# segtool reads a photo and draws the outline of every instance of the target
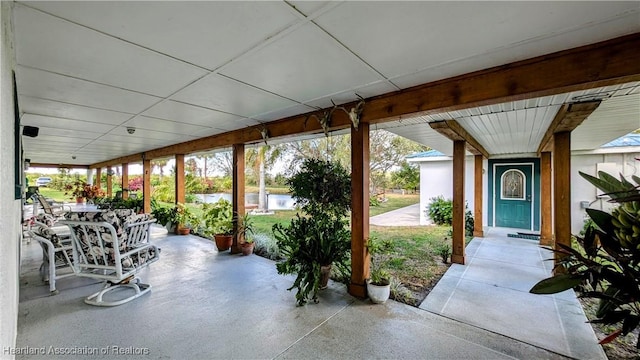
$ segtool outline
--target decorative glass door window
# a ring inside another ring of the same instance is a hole
[[[505,200],[525,200],[525,177],[523,173],[519,170],[512,169],[507,171],[502,175],[502,179],[501,198]]]

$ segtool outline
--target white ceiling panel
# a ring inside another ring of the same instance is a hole
[[[269,112],[265,114],[261,114],[254,116],[255,119],[261,121],[265,121],[265,122],[277,120],[298,114],[302,114],[317,110],[317,108],[305,105],[295,105],[291,107],[284,108]]]
[[[124,122],[133,116],[132,114],[99,109],[83,106],[64,103],[56,101],[24,96],[19,96],[19,104],[22,112],[27,114],[47,116],[60,119],[63,118],[75,120],[80,120],[88,123],[88,126],[95,126],[92,124],[97,123],[114,125],[118,125]]]
[[[22,65],[89,80],[95,82],[163,97],[167,96],[207,73],[206,71],[138,46],[120,40],[96,31],[23,6],[16,6],[16,31],[19,35],[17,40],[30,46],[17,46],[17,61]],[[155,75],[162,72],[161,77]]]
[[[17,1],[12,8],[17,82],[22,125],[39,126],[41,135],[33,141],[24,138],[25,153],[37,153],[32,162],[46,162],[58,155],[68,163],[73,152],[85,165],[300,114],[357,100],[357,94],[366,99],[424,83],[634,33],[640,32],[640,7],[637,2],[453,2],[329,1],[229,2],[45,1],[41,2]],[[444,119],[456,119],[495,156],[533,152],[558,107],[565,103],[605,97],[603,105],[572,134],[574,148],[595,147],[640,126],[637,98],[620,96],[639,94],[638,82],[418,117],[405,116],[402,121],[372,127],[389,129],[450,155],[451,142],[430,128],[426,122]],[[130,136],[125,127],[134,126],[137,132]],[[56,147],[56,152],[47,153],[47,147]]]
[[[143,115],[186,123],[211,127],[215,127],[243,118],[240,116],[213,110],[204,107],[187,104],[175,101],[167,100],[155,105],[143,113]]]
[[[216,129],[222,129],[228,131],[234,130],[242,128],[257,125],[261,123],[255,119],[245,118],[239,118],[241,119],[231,120],[224,123],[216,124]]]
[[[390,123],[381,124],[376,127],[378,129],[383,129],[419,143],[441,152],[446,155],[452,156],[453,152],[453,145],[452,141],[431,128],[428,123],[422,123],[409,125],[399,122],[392,122]]]
[[[147,2],[115,1],[101,2],[30,2],[29,5],[72,20],[76,22],[157,51],[213,70],[293,24],[298,18],[286,3],[269,1],[222,1],[171,2],[167,1]]]
[[[627,134],[632,131],[640,129],[640,94],[636,93],[630,95],[615,97],[604,100],[596,110],[579,126],[571,133],[572,141],[571,146],[573,150],[593,149],[599,147],[604,144]]]
[[[326,95],[306,102],[307,105],[318,108],[327,108],[333,106],[333,104],[342,104],[359,100],[358,95],[363,98],[367,98],[395,91],[399,89],[387,81],[380,81],[375,83],[353,89],[348,90],[333,94]]]
[[[300,12],[306,16],[310,16],[317,11],[321,9],[325,12],[327,7],[333,7],[338,6],[342,3],[334,1],[288,1],[288,3],[292,5],[296,9]]]
[[[205,126],[195,125],[172,121],[146,117],[144,116],[138,116],[121,125],[123,126],[136,128],[136,132],[141,132],[145,134],[150,130],[177,134],[188,135],[194,132],[208,129]]]
[[[301,102],[317,98],[328,93],[334,93],[380,81],[381,77],[318,28],[312,24],[308,24],[294,31],[223,68],[221,72],[225,75],[294,100]]]
[[[21,119],[21,124],[45,128],[53,128],[66,129],[87,132],[97,133],[101,134],[112,130],[115,126],[110,125],[90,122],[88,121],[59,118],[29,114],[24,114]],[[41,129],[40,132],[46,134],[46,130]]]
[[[623,35],[619,33],[608,33],[618,29],[611,23],[618,19],[637,20],[638,6],[633,2],[511,2],[506,7],[504,2],[381,2],[372,7],[366,2],[348,2],[341,6],[339,11],[333,11],[320,16],[316,22],[388,78],[417,72],[431,66],[439,65],[491,52],[501,48],[512,47],[525,42],[536,42],[563,32],[571,31],[601,23],[606,23],[603,29],[613,28],[606,33],[599,33],[602,39]],[[369,44],[373,43],[384,44],[384,51]],[[539,42],[537,51],[548,52]],[[621,31],[629,31],[628,26]],[[585,41],[581,38],[575,41]]]
[[[171,98],[185,103],[203,106],[208,108],[246,117],[252,117],[259,114],[285,107],[289,107],[296,104],[292,101],[252,87],[234,80],[218,75],[214,74],[198,81],[189,87],[172,96]]]
[[[18,66],[17,73],[17,85],[19,94],[34,97],[78,105],[90,106],[101,109],[137,113],[144,110],[160,100],[160,98],[135,92],[64,76],[43,71]]]

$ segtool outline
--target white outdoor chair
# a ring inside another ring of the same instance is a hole
[[[41,213],[37,215],[32,225],[28,231],[30,238],[37,240],[43,251],[43,261],[39,269],[42,280],[49,283],[49,287],[51,295],[55,295],[59,293],[56,287],[57,280],[69,277],[75,275],[73,268],[71,239],[68,227],[56,223],[55,218],[50,215]]]
[[[135,274],[141,270],[159,259],[160,249],[150,243],[150,225],[156,221],[147,214],[137,215],[128,209],[99,212],[86,212],[70,213],[60,223],[68,225],[71,230],[71,234],[73,254],[73,268],[77,276],[105,280],[103,289],[85,299],[85,303],[98,306],[114,306],[126,303],[145,294],[150,291],[151,285],[141,283]],[[111,301],[105,300],[105,296],[108,292],[123,287],[132,289],[134,293],[127,298]]]

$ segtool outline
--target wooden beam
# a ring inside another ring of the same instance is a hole
[[[60,163],[61,164],[43,163],[30,163],[29,167],[48,168],[59,168],[80,169],[88,169],[91,167],[88,165],[66,164]]]
[[[245,214],[245,144],[234,144],[232,150],[233,166],[232,183],[232,196],[233,218],[233,234],[234,232],[233,243],[231,249],[232,254],[240,253],[242,251],[240,244],[242,240],[238,232],[238,217]]]
[[[107,168],[107,176],[106,180],[107,184],[106,183],[107,189],[107,193],[106,191],[107,197],[113,197],[113,191],[112,172],[112,168],[113,167],[109,166]]]
[[[483,155],[477,155],[473,157],[475,162],[474,165],[474,224],[473,237],[483,237],[483,189]]]
[[[553,161],[554,185],[554,211],[555,217],[554,221],[555,235],[555,246],[556,250],[560,249],[558,244],[562,244],[567,246],[571,246],[571,155],[570,146],[571,132],[563,132],[555,133],[553,137],[554,144]],[[562,272],[562,268],[557,266],[562,257],[561,254],[556,253],[555,260],[556,272]]]
[[[455,140],[453,146],[453,215],[452,226],[453,230],[452,241],[452,252],[451,259],[452,263],[465,264],[465,196],[464,192],[465,188],[465,142],[460,140]]]
[[[101,188],[101,174],[102,168],[96,168],[96,179],[94,183],[98,188]]]
[[[553,235],[552,228],[553,224],[552,211],[552,167],[551,152],[542,152],[540,156],[541,178],[540,177],[541,187],[540,193],[541,201],[541,220],[540,245],[547,246],[553,245]]]
[[[412,116],[432,114],[562,93],[640,80],[640,32],[598,43],[562,51],[438,81],[366,99],[361,121],[373,124],[399,120]],[[311,115],[321,113],[325,110],[289,117],[281,120],[152,150],[145,153],[145,157],[150,159],[226,147],[240,143],[248,144],[262,141],[261,130],[267,130],[270,138],[276,138],[323,131],[321,125]],[[352,124],[344,112],[336,111],[331,121],[330,130],[347,129]],[[142,154],[136,154],[91,165],[92,168],[121,163],[140,161]],[[356,102],[343,105],[347,108],[355,106]]]
[[[558,132],[570,132],[580,125],[589,115],[598,108],[600,101],[592,101],[590,102],[575,103],[569,104],[565,104],[560,108],[546,132],[538,148],[538,157],[543,152],[551,152],[553,143],[552,139],[554,134]]]
[[[175,202],[183,204],[185,203],[185,179],[184,162],[184,158],[185,158],[184,154],[176,154],[175,157],[176,170],[175,173]]]
[[[455,120],[441,120],[443,121],[430,122],[429,124],[431,128],[453,141],[465,141],[467,150],[475,155],[481,155],[488,158],[489,154],[484,147]]]
[[[128,172],[128,163],[123,163],[122,166],[122,186],[121,184],[122,190],[122,198],[125,199],[125,200],[129,198],[129,192],[128,185],[129,181]]]
[[[146,158],[143,162],[143,207],[144,213],[148,214],[151,213],[151,160]]]
[[[360,123],[357,131],[351,127],[351,157],[352,169],[351,182],[352,206],[351,217],[351,264],[352,268],[351,281],[348,290],[351,295],[362,298],[366,297],[366,281],[369,277],[370,256],[366,247],[366,242],[369,238],[369,188],[370,150],[369,146],[370,140],[370,125],[367,123]]]

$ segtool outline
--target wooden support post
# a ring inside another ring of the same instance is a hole
[[[553,246],[553,233],[552,228],[553,224],[552,211],[552,167],[551,152],[541,152],[540,155],[541,179],[541,220],[540,245],[547,246]]]
[[[106,191],[107,197],[111,197],[113,196],[113,192],[112,171],[113,171],[111,166],[108,166],[107,169],[107,179],[106,177],[107,183],[107,193]]]
[[[452,252],[451,259],[452,263],[465,264],[465,196],[464,192],[465,186],[465,149],[466,145],[465,141],[455,140],[453,146],[453,216],[452,225],[453,229],[452,244]]]
[[[101,174],[102,168],[96,168],[96,179],[94,183],[98,188],[101,188]]]
[[[151,161],[147,159],[143,159],[143,200],[144,206],[143,204],[144,213],[148,214],[151,213]]]
[[[122,199],[126,199],[125,200],[129,198],[129,190],[128,185],[129,181],[128,172],[128,163],[123,163],[122,166],[122,185],[121,183],[122,191]]]
[[[473,237],[483,237],[483,168],[483,155],[475,155],[474,158],[475,161],[474,166],[474,226]]]
[[[351,295],[362,298],[366,297],[366,280],[369,276],[370,266],[370,256],[366,247],[366,242],[369,237],[369,189],[370,149],[369,145],[370,137],[370,124],[361,122],[357,130],[351,127],[351,148],[352,170],[351,184],[352,202],[351,229],[351,263],[352,269],[351,280],[348,291]]]
[[[562,244],[567,246],[571,246],[571,181],[570,171],[571,167],[570,137],[571,133],[568,131],[555,133],[553,137],[554,147],[553,156],[554,190],[554,211],[555,217],[554,221],[555,235],[555,248],[559,249],[558,244]],[[563,255],[556,253],[555,261],[556,266]],[[556,267],[556,273],[563,272],[564,269]]]
[[[233,221],[233,231],[234,233],[233,244],[231,248],[231,254],[241,253],[240,240],[237,233],[238,227],[238,217],[245,214],[245,144],[235,144],[233,147],[233,151],[232,160],[233,158],[232,191]]]
[[[184,154],[176,154],[175,157],[176,168],[175,177],[175,202],[185,204],[185,182],[184,159]]]

